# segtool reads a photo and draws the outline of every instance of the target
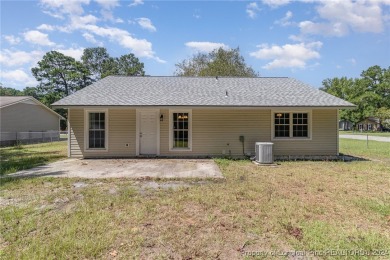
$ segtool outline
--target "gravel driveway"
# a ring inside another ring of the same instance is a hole
[[[221,172],[213,160],[195,159],[183,160],[185,159],[88,159],[67,159],[34,168],[14,173],[8,176],[21,176],[19,177],[38,176],[65,177],[94,178],[115,178],[119,177],[136,178],[142,178],[146,177],[157,178],[224,178]]]

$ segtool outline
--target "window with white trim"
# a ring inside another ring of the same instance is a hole
[[[170,144],[169,149],[172,151],[176,150],[183,151],[192,151],[192,110],[170,110],[169,118],[169,122],[170,126],[169,129],[169,142]]]
[[[173,113],[173,148],[189,148],[189,113]]]
[[[367,130],[370,130],[368,131],[372,130],[372,124],[368,124],[367,126]]]
[[[305,112],[285,112],[281,113],[277,112],[278,113],[274,113],[274,132],[273,134],[274,138],[310,138],[309,127],[309,113]]]
[[[106,149],[106,113],[104,112],[88,112],[88,145],[88,149]]]

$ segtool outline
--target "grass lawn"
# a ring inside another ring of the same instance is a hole
[[[67,144],[66,140],[61,142],[57,142],[36,144],[24,145],[10,147],[0,148],[0,175],[2,175],[16,172],[17,171],[30,168],[41,165],[61,159],[66,158],[67,154]]]
[[[374,141],[369,140],[368,145],[368,149],[366,141],[362,140],[346,139],[340,139],[340,153],[347,154],[351,154],[355,156],[365,157],[366,158],[371,158],[372,160],[381,159],[379,160],[390,162],[390,143],[386,142],[382,142]]]
[[[390,162],[385,159],[387,146],[370,151],[364,149],[365,141],[341,139],[340,149],[342,153],[368,157],[376,161],[336,162],[283,162],[277,167],[259,167],[248,161],[216,160],[226,179],[222,181],[204,180],[176,180],[188,185],[172,189],[156,189],[143,187],[151,180],[108,179],[88,180],[61,178],[40,178],[16,179],[0,184],[0,259],[82,259],[101,258],[105,259],[158,258],[238,259],[251,252],[285,252],[297,250],[328,252],[322,250],[365,250],[369,252],[383,254],[382,259],[390,258]],[[87,186],[78,188],[74,187],[75,182],[83,182]],[[318,258],[330,258],[329,254]],[[155,182],[164,183],[163,179]]]
[[[367,132],[351,131],[339,131],[340,136],[341,135],[346,134],[351,135],[362,135],[377,136],[390,137],[390,132]]]

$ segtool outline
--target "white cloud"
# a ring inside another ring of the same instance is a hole
[[[386,1],[373,1],[375,0],[367,1],[361,1],[344,0],[340,1],[322,1],[316,9],[319,15],[324,20],[319,22],[307,21],[303,21],[298,24],[302,34],[316,34],[328,36],[336,36],[340,37],[346,35],[351,31],[358,32],[363,32],[378,33],[383,32],[385,17],[382,13],[381,3],[382,5]]]
[[[103,42],[101,42],[95,39],[95,38],[92,34],[88,33],[83,33],[83,35],[82,35],[85,39],[87,41],[91,43],[99,46],[103,46]]]
[[[42,11],[43,13],[55,18],[60,19],[64,19],[64,16],[61,14],[47,10],[44,10]]]
[[[288,38],[293,41],[300,42],[304,42],[305,40],[303,36],[304,35],[290,35]]]
[[[55,43],[50,41],[48,35],[40,32],[36,30],[32,30],[23,34],[26,41],[31,43],[40,45],[45,46],[51,46],[55,45]]]
[[[119,6],[119,1],[117,0],[95,0],[99,5],[106,9],[112,9],[118,6]]]
[[[134,7],[139,5],[143,5],[144,3],[144,1],[142,0],[134,0],[133,3],[130,4],[129,7]]]
[[[103,20],[106,20],[110,21],[114,23],[122,23],[124,22],[123,19],[119,18],[115,18],[112,10],[117,7],[120,6],[119,1],[120,0],[95,0],[102,8],[102,10],[100,12],[103,18]]]
[[[282,26],[288,26],[292,24],[293,23],[289,20],[292,18],[293,14],[291,11],[287,11],[284,17],[279,20],[275,21],[275,24],[278,24]]]
[[[4,35],[5,40],[10,44],[13,45],[19,44],[21,40],[19,37],[16,37],[12,35]]]
[[[148,30],[152,32],[155,32],[156,30],[155,26],[154,26],[149,18],[137,18],[136,20],[140,26],[144,29]]]
[[[267,5],[273,8],[276,8],[283,5],[289,4],[292,1],[288,0],[262,0],[262,3],[265,5]]]
[[[7,86],[13,86],[11,87],[17,86],[23,84],[23,87],[28,86],[33,86],[37,85],[37,83],[35,79],[31,76],[21,69],[15,69],[17,70],[0,71],[0,81],[4,83],[5,82],[7,81]]]
[[[8,67],[19,66],[27,64],[34,64],[41,59],[44,53],[40,51],[32,51],[28,52],[22,51],[13,51],[6,49],[0,51],[0,64],[1,64]]]
[[[249,3],[246,7],[246,12],[250,18],[254,19],[257,15],[257,11],[258,13],[261,9],[258,6],[256,2],[251,2],[253,3]]]
[[[210,52],[216,49],[221,48],[227,49],[230,48],[226,45],[222,43],[208,42],[188,42],[184,44],[186,45],[186,46],[191,48],[195,50],[195,51],[206,52]]]
[[[154,51],[152,49],[152,43],[144,39],[140,39],[134,38],[131,34],[124,30],[118,28],[110,27],[101,27],[94,25],[86,25],[82,28],[92,33],[101,37],[106,37],[113,41],[114,41],[121,45],[122,47],[130,49],[136,55],[140,57],[144,57],[151,58],[161,63],[165,63],[165,61],[156,56]]]
[[[74,28],[78,28],[84,26],[82,25],[92,24],[96,24],[99,19],[95,16],[88,14],[90,15],[82,16],[71,16],[71,24]]]
[[[91,24],[96,24],[99,20],[97,17],[89,14],[90,15],[80,16],[71,16],[69,17],[70,21],[70,24],[63,26],[57,26],[57,30],[60,30],[58,31],[69,33],[73,31],[81,29],[82,30],[86,25]]]
[[[195,9],[193,15],[194,18],[199,19],[201,18],[201,13],[200,9]]]
[[[92,42],[95,36],[100,36],[118,44],[123,47],[131,50],[136,55],[140,57],[144,57],[153,59],[161,63],[165,63],[165,61],[156,56],[156,55],[152,48],[152,43],[144,39],[138,39],[128,32],[128,31],[114,27],[107,26],[103,27],[96,25],[99,20],[96,16],[89,14],[83,16],[84,11],[82,5],[86,5],[89,4],[90,0],[41,0],[42,6],[58,13],[64,13],[70,20],[70,24],[63,26],[57,26],[57,29],[64,32],[71,32],[77,30],[81,31],[83,33],[88,33],[83,37]],[[107,7],[102,9],[102,11],[106,10],[111,11],[106,8],[113,8],[114,4],[110,4],[102,1],[100,2]],[[136,0],[133,4],[140,5],[144,1]],[[119,18],[112,20],[115,22],[123,22],[123,20]]]
[[[267,44],[258,45],[259,49],[249,55],[258,59],[269,60],[273,60],[266,65],[262,67],[266,69],[285,68],[301,68],[303,69],[307,67],[307,61],[320,58],[320,53],[316,51],[322,47],[322,42],[317,41],[317,42],[306,43],[292,44],[287,44],[282,46],[274,45],[270,46]]]
[[[39,30],[48,31],[52,31],[56,28],[54,26],[46,24],[42,24],[36,28]]]
[[[347,63],[348,61],[351,65],[355,66],[357,62],[355,58],[349,58],[351,59],[347,59]]]
[[[53,11],[45,10],[48,14],[53,16],[54,15],[58,17],[56,18],[60,18],[59,12],[66,14],[79,15],[81,15],[84,11],[82,5],[88,5],[90,2],[90,0],[40,0],[41,6],[42,6],[47,9],[51,9]]]
[[[302,34],[321,34],[325,36],[343,36],[347,34],[349,30],[347,25],[343,23],[338,22],[336,23],[315,23],[311,21],[304,21],[299,23],[299,26]]]
[[[77,48],[61,49],[60,49],[55,50],[67,56],[73,57],[73,58],[77,60],[81,60],[81,56],[83,55],[84,48],[80,48],[82,47],[75,49]]]

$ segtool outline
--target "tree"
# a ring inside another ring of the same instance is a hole
[[[384,127],[389,128],[390,128],[390,108],[389,108],[382,107],[378,109],[375,115],[379,118],[380,122]]]
[[[246,64],[244,58],[240,54],[239,48],[234,49],[224,50],[222,47],[214,50],[208,54],[202,53],[197,53],[191,58],[175,64],[176,68],[175,75],[180,76],[215,76],[250,77],[257,77],[258,73],[254,71],[251,67]]]
[[[31,96],[39,100],[40,98],[38,91],[36,87],[25,87],[22,92],[23,92],[24,97],[25,96]]]
[[[40,94],[49,96],[50,103],[53,99],[55,101],[69,95],[78,90],[83,88],[92,83],[89,70],[80,62],[77,61],[73,58],[56,51],[52,51],[45,54],[42,60],[38,62],[38,66],[33,68],[32,69],[32,73],[39,83],[37,89]]]
[[[26,87],[22,90],[20,90],[8,87],[3,87],[2,83],[0,83],[0,96],[31,96],[37,99],[39,99],[37,91],[38,90],[34,87]]]
[[[0,83],[0,96],[22,96],[23,94],[23,92],[19,90],[13,88],[7,87],[3,87],[2,83]]]
[[[385,107],[390,108],[390,67],[382,69],[381,67],[376,65],[369,68],[361,73],[361,76],[367,90],[377,95],[378,96],[377,101],[375,105],[378,110],[381,107]]]
[[[356,105],[358,107],[353,110],[340,110],[340,118],[348,120],[356,124],[360,121],[370,116],[377,116],[380,118],[387,113],[383,112],[390,108],[390,68],[386,69],[383,69],[378,66],[372,66],[361,73],[361,78],[352,79],[348,79],[345,77],[340,78],[326,79],[322,82],[323,86],[322,90],[326,92],[346,100]]]
[[[95,48],[88,48],[84,49],[83,55],[81,58],[85,66],[89,69],[93,76],[92,77],[94,81],[105,77],[111,75],[139,76],[145,76],[144,65],[133,53],[120,56],[119,58],[114,58],[109,55],[107,51],[104,47],[97,47]]]
[[[123,55],[115,60],[117,61],[116,62],[118,67],[118,73],[119,75],[132,76],[144,76],[145,74],[144,68],[144,64],[141,62],[139,60],[134,54],[130,53],[131,54]]]
[[[88,68],[91,73],[94,80],[102,79],[102,75],[106,75],[107,74],[106,69],[109,67],[104,65],[110,61],[110,57],[105,47],[96,47],[94,48],[88,48],[84,49],[81,59],[86,68]]]

